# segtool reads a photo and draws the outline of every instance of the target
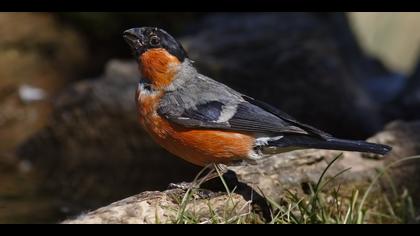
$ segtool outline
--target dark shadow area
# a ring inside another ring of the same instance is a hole
[[[81,33],[82,37],[85,39],[90,57],[90,63],[81,77],[95,77],[101,73],[105,65],[110,58],[131,58],[127,46],[121,38],[122,32],[126,29],[142,26],[153,26],[165,28],[168,32],[172,32],[173,36],[180,37],[188,33],[187,25],[191,22],[198,20],[209,13],[203,13],[185,12],[181,13],[177,12],[144,12],[142,13],[134,12],[64,12],[56,14],[57,19],[66,26],[72,28]]]

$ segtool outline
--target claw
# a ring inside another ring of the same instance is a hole
[[[189,189],[193,188],[195,184],[186,182],[182,182],[180,183],[170,183],[168,187],[170,189],[180,189],[186,191]]]
[[[207,199],[214,195],[215,193],[209,190],[201,189],[199,189],[199,187],[197,184],[185,182],[180,182],[182,183],[170,183],[168,187],[170,189],[179,189],[185,192],[189,190],[193,190],[193,196],[194,198],[203,199]]]

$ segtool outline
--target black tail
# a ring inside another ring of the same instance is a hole
[[[320,138],[302,135],[285,135],[284,137],[278,140],[274,141],[269,141],[268,144],[270,146],[285,147],[294,147],[309,148],[324,149],[337,150],[350,151],[365,152],[379,154],[384,155],[389,152],[392,148],[386,145],[371,143],[363,141],[357,141],[332,138],[325,140],[320,139]]]

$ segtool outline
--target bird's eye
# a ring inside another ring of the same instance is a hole
[[[150,39],[150,45],[154,47],[159,46],[160,42],[160,41],[159,37],[155,36],[152,36]]]

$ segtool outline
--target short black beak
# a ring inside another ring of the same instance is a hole
[[[138,53],[141,51],[144,44],[143,43],[143,36],[139,34],[137,29],[135,28],[131,29],[130,29],[123,32],[123,37],[126,42],[131,48],[134,51],[132,52]]]

